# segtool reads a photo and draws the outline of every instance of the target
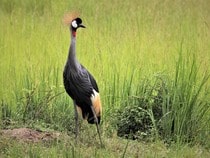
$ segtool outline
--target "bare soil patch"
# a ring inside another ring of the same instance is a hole
[[[46,142],[51,141],[57,139],[60,135],[60,133],[58,132],[46,132],[38,130],[36,130],[28,128],[17,128],[13,129],[9,129],[3,130],[0,131],[0,135],[2,135],[4,137],[10,138],[23,141],[26,142]]]

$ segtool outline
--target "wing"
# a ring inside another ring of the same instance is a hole
[[[98,119],[98,123],[100,124],[100,122],[102,111],[101,101],[100,98],[99,91],[96,81],[92,75],[82,66],[83,70],[87,75],[88,73],[89,80],[93,88],[91,94],[90,101],[91,99],[91,104],[93,107],[95,111],[95,113]],[[95,123],[94,119],[93,119],[94,117],[92,112],[91,110],[87,116],[88,116],[88,123],[92,123],[91,124]]]
[[[89,73],[85,67],[81,65],[81,67],[80,71],[76,72],[71,72],[65,71],[64,74],[64,82],[65,88],[67,92],[72,98],[72,99],[77,100],[82,100],[86,99],[90,100],[91,95],[93,94],[93,90],[96,90],[94,91],[99,92],[99,90],[96,82],[93,76]]]
[[[85,73],[89,74],[88,75],[93,88],[95,89],[95,91],[99,93],[99,89],[96,81],[89,71],[86,69],[84,69],[86,68],[82,65],[81,64],[83,71],[87,71]]]

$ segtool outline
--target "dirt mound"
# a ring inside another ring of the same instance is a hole
[[[60,133],[56,132],[46,132],[32,129],[28,128],[14,128],[16,129],[11,129],[3,130],[0,132],[2,136],[19,140],[29,142],[39,142],[43,141],[46,142],[51,141],[57,139],[60,135]]]

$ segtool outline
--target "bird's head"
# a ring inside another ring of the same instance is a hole
[[[74,37],[76,36],[76,32],[78,28],[84,28],[86,27],[82,24],[82,20],[83,19],[79,18],[79,13],[75,12],[73,12],[65,14],[63,18],[63,22],[64,24],[69,26],[71,32]]]
[[[82,19],[78,17],[74,19],[73,19],[71,23],[71,28],[74,32],[75,31],[79,28],[85,28],[85,27],[82,23]]]

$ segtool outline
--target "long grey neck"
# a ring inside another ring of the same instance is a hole
[[[71,41],[69,51],[67,62],[67,64],[71,66],[71,69],[78,70],[80,68],[80,64],[77,59],[76,56],[76,32],[74,33],[71,31],[70,30],[71,34]]]

